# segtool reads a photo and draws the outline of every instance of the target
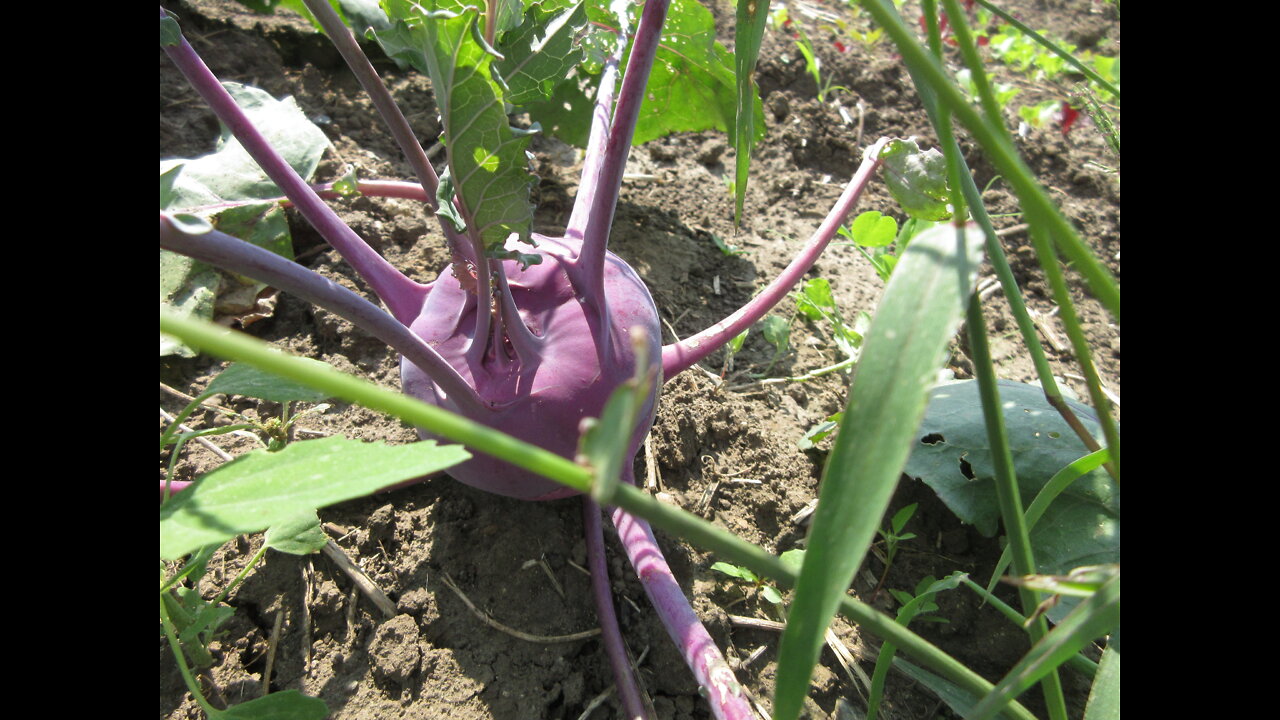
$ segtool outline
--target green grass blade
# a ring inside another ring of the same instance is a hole
[[[1084,601],[1047,635],[997,684],[996,689],[980,702],[968,720],[984,720],[995,716],[1009,702],[1067,660],[1091,641],[1116,630],[1120,622],[1120,578],[1118,573],[1093,595]]]
[[[735,121],[735,227],[740,223],[743,210],[748,177],[751,152],[755,144],[757,131],[754,103],[757,96],[754,76],[765,27],[768,20],[769,1],[765,0],[738,0],[734,53],[737,97]]]
[[[788,720],[798,716],[828,625],[876,533],[908,455],[948,341],[955,333],[982,258],[983,236],[976,228],[959,229],[946,225],[932,228],[913,240],[895,270],[867,337],[851,390],[842,432],[838,435],[824,474],[819,501],[788,624],[781,642],[774,718]]]

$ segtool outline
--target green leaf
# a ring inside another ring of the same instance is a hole
[[[774,719],[790,720],[798,716],[831,618],[878,531],[924,415],[930,386],[944,359],[946,346],[958,327],[982,259],[983,233],[975,227],[958,228],[942,226],[926,231],[909,246],[891,280],[868,333],[847,406],[843,431],[837,436],[821,482],[820,499],[812,521],[807,550],[780,649]]]
[[[802,566],[805,553],[804,549],[794,549],[782,553],[779,558],[783,565],[793,570],[798,571]]]
[[[215,377],[209,384],[204,395],[218,394],[239,395],[280,403],[299,401],[308,402],[320,402],[330,397],[324,393],[302,384],[256,368],[243,363],[233,363]],[[302,358],[307,363],[319,367],[329,367],[326,363],[308,358]]]
[[[175,211],[253,199],[262,200],[281,197],[283,193],[248,154],[227,128],[223,128],[214,153],[193,159],[170,159],[161,161],[161,174],[168,172],[177,164],[185,165],[173,183],[173,191],[168,203],[160,209]],[[311,178],[330,143],[322,131],[307,119],[292,97],[276,100],[263,90],[227,81],[223,86],[275,150],[307,181]]]
[[[740,579],[753,584],[759,581],[758,577],[750,570],[746,568],[722,562],[716,562],[711,567],[712,570]]]
[[[328,543],[328,536],[324,533],[318,516],[315,511],[306,511],[294,517],[269,527],[265,534],[265,542],[266,546],[285,553],[296,555],[305,555],[319,552]]]
[[[291,241],[283,211],[254,201],[278,198],[284,193],[271,181],[225,126],[213,153],[194,159],[166,159],[160,161],[160,209],[208,218],[218,229],[292,258]],[[188,317],[213,320],[220,300],[227,314],[240,314],[253,307],[263,284],[231,280],[229,276],[205,264],[161,249],[161,302]],[[234,83],[222,83],[228,92],[266,139],[303,178],[310,181],[329,143],[323,132],[306,118],[292,97],[277,101],[262,90]],[[195,356],[189,347],[161,338],[160,355]]]
[[[696,0],[672,0],[663,34],[649,79],[633,139],[634,146],[675,132],[717,130],[727,133],[730,144],[737,148],[736,114],[738,86],[732,54],[717,42],[714,16]],[[608,0],[588,0],[587,17],[597,29],[587,33],[583,41],[588,61],[555,87],[549,100],[529,102],[523,106],[550,134],[578,147],[586,147],[595,91],[604,55],[613,44],[613,33],[602,28],[618,28],[622,23],[612,14]],[[753,142],[762,139],[765,131],[763,106],[757,92],[752,101]],[[629,12],[634,13],[639,3],[627,3]]]
[[[762,322],[762,335],[769,344],[775,348],[775,352],[779,354],[785,352],[789,346],[790,323],[787,319],[774,315],[769,315]]]
[[[994,464],[984,423],[976,381],[962,381],[936,387],[904,473],[926,482],[958,517],[989,538],[996,533],[1000,513],[994,486]],[[1029,534],[1038,570],[1045,574],[1064,574],[1076,567],[1120,562],[1120,491],[1105,470],[1098,468],[1071,483],[1045,510]],[[1022,498],[1035,498],[1059,471],[1089,452],[1056,410],[1051,407],[1038,386],[1000,380],[999,388],[1009,445]],[[1065,400],[1088,431],[1096,437],[1103,437],[1093,410],[1077,402]],[[1048,614],[1055,622],[1068,612],[1072,603],[1065,603]]]
[[[220,543],[241,534],[257,532],[290,519],[303,512],[373,493],[388,486],[439,471],[471,457],[461,446],[438,446],[430,440],[396,447],[335,437],[294,443],[277,452],[254,451],[211,471],[160,509],[160,559],[174,560],[210,543]]]
[[[761,596],[767,601],[774,604],[783,604],[783,598],[777,589],[768,585],[766,585],[761,588]]]
[[[739,147],[735,126],[738,99],[737,80],[732,55],[715,40],[716,34],[715,20],[709,10],[695,0],[673,0],[670,8],[633,141],[635,145],[678,131],[694,132],[714,129],[726,132],[731,146]],[[752,103],[753,142],[764,137],[765,128],[762,104],[757,94]]]
[[[498,45],[498,50],[505,57],[494,64],[509,89],[506,101],[519,105],[548,98],[555,85],[563,81],[574,67],[582,61],[582,51],[576,42],[577,37],[587,24],[586,4],[581,1],[569,5],[547,2],[534,3],[526,10],[524,21],[519,27],[505,34]]]
[[[321,699],[304,695],[295,689],[271,693],[262,697],[230,707],[223,711],[215,711],[209,720],[324,720],[328,715],[328,707]]]
[[[159,256],[159,285],[161,305],[169,307],[184,317],[192,317],[212,321],[217,289],[221,287],[222,277],[219,272],[205,264],[172,252],[161,250]],[[184,357],[195,357],[196,351],[170,337],[160,336],[160,356],[175,354]]]
[[[855,242],[865,247],[884,247],[892,244],[898,235],[898,226],[896,220],[890,216],[884,216],[877,211],[868,211],[860,214],[850,226],[850,231]]]
[[[1119,645],[1119,629],[1112,635],[1099,663],[1085,711],[1084,720],[1120,720],[1120,665],[1121,655]]]
[[[947,174],[945,157],[935,148],[922,152],[914,139],[903,140],[895,139],[887,144],[881,151],[886,184],[904,211],[913,217],[933,221],[948,220],[953,212],[948,203]]]
[[[182,37],[181,29],[174,18],[166,14],[166,16],[160,18],[160,46],[176,46],[180,44]]]
[[[799,449],[806,450],[814,448],[817,444],[837,430],[843,418],[843,412],[838,412],[829,417],[823,422],[809,429],[804,436],[798,443]]]
[[[757,140],[757,132],[755,107],[758,97],[754,76],[763,36],[769,15],[769,0],[738,0],[737,5],[734,46],[736,93],[734,142],[735,150],[735,226],[740,225],[748,179],[751,153]]]
[[[393,37],[402,47],[423,54],[443,124],[442,141],[447,150],[449,174],[456,189],[463,217],[469,219],[469,232],[482,242],[487,254],[502,250],[513,233],[527,243],[534,214],[529,195],[536,178],[529,170],[528,133],[512,131],[505,103],[506,90],[494,66],[497,57],[480,36],[480,11],[476,7],[446,0],[419,5],[408,0],[391,0],[386,4],[396,21],[394,30],[377,36]]]
[[[892,530],[895,535],[900,534],[902,530],[913,515],[918,506],[918,503],[913,503],[898,511],[891,520],[891,526]]]

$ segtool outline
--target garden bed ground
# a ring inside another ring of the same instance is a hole
[[[613,681],[599,640],[545,643],[520,640],[483,624],[444,583],[449,576],[473,603],[507,626],[538,635],[560,635],[593,628],[579,500],[526,503],[485,494],[440,476],[407,488],[326,509],[320,514],[340,546],[396,602],[396,617],[383,617],[328,559],[271,553],[228,600],[236,609],[207,678],[215,702],[240,702],[262,695],[267,639],[281,617],[271,690],[294,688],[325,699],[334,718],[361,720],[392,718],[579,718]],[[687,337],[737,308],[779,271],[822,219],[859,162],[862,148],[882,135],[933,137],[903,67],[886,42],[869,49],[847,39],[841,54],[813,20],[790,8],[810,32],[850,122],[831,103],[821,104],[801,54],[788,37],[770,30],[758,72],[770,130],[754,161],[743,226],[735,231],[724,177],[732,171],[732,151],[719,133],[677,135],[633,149],[629,171],[646,177],[625,184],[610,246],[644,277],[670,330]],[[673,502],[777,553],[801,545],[806,529],[792,520],[814,497],[825,453],[796,447],[805,431],[845,405],[847,375],[835,374],[804,383],[754,384],[744,375],[767,367],[774,351],[755,333],[721,384],[721,354],[665,386],[648,453],[638,458],[636,471]],[[412,175],[358,86],[326,41],[296,16],[259,17],[231,3],[166,3],[216,75],[294,97],[335,143],[319,177],[332,180],[348,162],[365,178],[407,179]],[[1083,116],[1068,136],[1049,126],[1018,140],[1025,158],[1101,258],[1119,278],[1119,179],[1097,165],[1120,166]],[[684,588],[746,688],[768,707],[776,663],[777,632],[733,625],[729,615],[769,617],[767,608],[709,569],[715,558],[665,537],[662,546]],[[659,719],[709,717],[690,674],[654,614],[614,538],[610,540],[611,576],[624,630]],[[961,525],[925,486],[904,478],[891,509],[919,501],[908,540],[888,575],[887,587],[912,589],[922,577],[964,570],[985,581],[1000,550],[997,542]],[[337,317],[288,296],[277,297],[273,315],[248,326],[249,333],[398,390],[398,359],[387,348]],[[393,264],[419,280],[433,280],[447,260],[436,223],[411,201],[363,199],[337,203],[339,214]],[[971,595],[958,590],[938,597],[947,624],[921,624],[916,630],[994,681],[1028,649],[1024,635]],[[161,157],[194,157],[211,151],[218,124],[161,53]],[[1086,48],[1119,53],[1119,21],[1111,4],[1046,0],[1019,10],[1028,23]],[[1002,240],[1031,308],[1046,315],[1047,350],[1056,373],[1084,397],[1058,324],[1024,231],[1012,230]],[[538,231],[562,230],[578,181],[574,150],[539,139]],[[856,250],[836,245],[809,274],[829,279],[845,317],[874,309],[883,284]],[[416,441],[413,429],[368,410],[339,403],[301,423],[308,431],[396,443]],[[998,291],[985,303],[1000,378],[1031,382],[1035,373]],[[377,62],[421,139],[433,139],[440,131],[427,79]],[[773,366],[772,375],[797,375],[841,360],[824,330],[794,319],[791,350]],[[1119,397],[1119,328],[1077,288],[1081,313],[1106,385]],[[814,717],[828,717],[842,698],[861,710],[863,691],[825,651],[812,691]],[[296,216],[292,224],[299,261],[372,298],[370,291]],[[935,696],[901,676],[891,676],[884,708],[889,718],[953,717]],[[201,716],[161,642],[160,717],[172,719]],[[194,396],[223,364],[207,359],[161,358],[161,382]],[[204,582],[210,596],[234,577],[262,540],[249,536],[218,553]],[[1016,201],[982,156],[968,156],[992,213],[1017,213]],[[836,633],[869,674],[877,642],[840,620]],[[859,595],[892,612],[892,597],[871,592],[884,564],[871,556],[853,586]],[[213,453],[192,444],[178,474],[187,480],[221,463]],[[874,184],[858,210],[897,211],[882,184]],[[1026,86],[1017,103],[1050,97],[1057,89],[1006,76]],[[265,417],[279,408],[217,398],[240,412]],[[724,38],[732,38],[732,5],[714,3]],[[970,376],[970,362],[957,346],[948,365],[959,378]],[[1067,676],[1069,694],[1078,715],[1088,686]],[[251,449],[253,441],[223,435],[218,442],[232,454]],[[612,695],[586,717],[615,718],[618,707]],[[712,233],[745,251],[731,258],[717,250]],[[174,413],[186,403],[162,390],[161,407]],[[822,8],[851,20],[853,13],[836,2]],[[996,227],[1015,227],[1021,220],[1007,216]],[[789,318],[790,300],[775,312]]]

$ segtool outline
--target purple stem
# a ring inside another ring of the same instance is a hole
[[[868,149],[859,168],[826,218],[801,252],[774,281],[742,308],[705,330],[681,341],[666,345],[662,350],[663,377],[668,380],[701,360],[759,321],[793,288],[816,261],[834,236],[880,165],[879,150],[886,140],[882,139]]]
[[[754,714],[736,678],[714,642],[694,612],[664,557],[648,523],[619,509],[613,509],[612,518],[624,548],[642,585],[672,640],[681,651],[712,708],[714,716],[720,720],[754,720]],[[623,480],[635,484],[630,466],[625,464]]]
[[[294,295],[347,319],[378,338],[429,374],[443,394],[463,413],[471,417],[482,417],[486,407],[480,397],[440,355],[407,327],[362,297],[313,271],[267,250],[217,231],[197,235],[185,233],[165,213],[160,214],[160,246],[164,248],[257,280]]]
[[[585,200],[590,204],[583,235],[581,262],[586,276],[603,285],[604,260],[621,184],[646,86],[655,57],[670,0],[647,0],[644,5],[613,116],[602,164],[588,197],[575,199],[575,216],[578,203]],[[584,184],[590,180],[584,175]]]
[[[619,33],[617,49],[607,60],[601,76],[594,108],[588,144],[585,153],[582,174],[572,213],[566,228],[565,237],[582,240],[591,222],[591,213],[599,187],[600,175],[605,157],[605,150],[611,128],[611,119],[616,91],[618,68],[621,56],[626,47],[627,38]]]
[[[434,213],[437,208],[437,193],[439,178],[406,118],[392,97],[388,89],[359,46],[355,38],[326,0],[303,0],[307,5],[371,99],[419,180],[424,191],[423,199]],[[467,247],[465,241],[456,231],[450,222],[439,216],[439,224],[451,248]]]
[[[308,221],[371,286],[397,320],[405,324],[411,322],[420,311],[429,288],[409,279],[388,263],[341,220],[311,189],[286,161],[274,150],[253,125],[184,37],[180,37],[179,45],[165,45],[164,50],[193,87],[270,178],[285,194]],[[160,11],[162,19],[166,14],[162,7]]]
[[[589,496],[584,496],[584,526],[592,588],[605,647],[613,672],[618,693],[628,720],[650,717],[633,673],[631,664],[616,616],[607,568],[600,506]]]

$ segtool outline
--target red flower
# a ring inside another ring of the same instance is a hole
[[[1062,114],[1061,129],[1063,136],[1066,137],[1072,126],[1079,116],[1079,111],[1071,106],[1069,102],[1063,100],[1061,114]]]
[[[837,50],[842,53],[846,52],[846,46],[839,40],[835,40],[834,45]]]

